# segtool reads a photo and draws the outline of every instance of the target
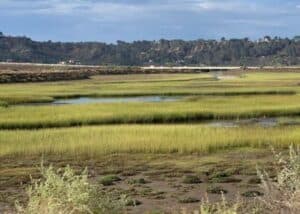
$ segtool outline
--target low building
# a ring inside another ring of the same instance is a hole
[[[292,39],[296,42],[300,42],[300,36],[296,36]]]
[[[61,61],[57,64],[66,65],[81,65],[81,62],[79,61],[73,60],[70,60],[66,61]]]
[[[58,64],[62,65],[66,65],[67,64],[66,61],[60,61]]]

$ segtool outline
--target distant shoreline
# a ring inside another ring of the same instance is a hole
[[[124,75],[155,74],[177,74],[182,73],[189,74],[207,72],[229,72],[227,73],[236,72],[240,73],[245,72],[300,72],[300,66],[272,67],[273,66],[261,67],[240,67],[218,66],[214,67],[210,66],[198,66],[200,67],[192,66],[180,66],[176,67],[158,66],[141,67],[135,66],[108,66],[74,65],[51,64],[31,63],[12,63],[0,62],[0,84],[10,83],[45,82],[79,80],[88,79],[92,76],[101,75]]]
[[[127,68],[140,68],[146,70],[165,70],[169,69],[182,70],[188,69],[187,70],[209,69],[214,70],[214,69],[227,70],[235,70],[242,69],[242,67],[238,66],[158,66],[123,66],[115,65],[117,66],[111,65],[83,65],[61,64],[54,64],[40,63],[18,62],[0,62],[0,65],[15,66],[13,65],[22,66],[35,66],[56,67],[62,67],[89,68],[106,68],[110,67]],[[300,65],[296,66],[248,66],[244,68],[246,69],[300,69]]]

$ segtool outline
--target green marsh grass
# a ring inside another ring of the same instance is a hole
[[[11,155],[15,157],[19,156],[42,155],[84,156],[95,157],[108,154],[123,153],[178,153],[183,154],[200,153],[208,153],[220,150],[241,147],[263,148],[271,146],[275,148],[287,148],[291,143],[300,144],[300,126],[290,127],[285,127],[263,128],[259,127],[221,128],[208,127],[203,125],[115,125],[113,126],[85,127],[53,129],[31,130],[0,131],[0,156]]]
[[[228,80],[216,80],[212,74],[171,74],[167,75],[163,74],[157,75],[119,75],[97,76],[88,80],[72,81],[56,82],[34,83],[0,84],[0,100],[8,102],[9,104],[38,102],[50,102],[57,98],[75,97],[84,96],[94,97],[113,96],[134,96],[157,95],[228,95],[232,96],[245,95],[282,94],[290,94],[299,93],[300,89],[299,81],[300,79],[300,73],[272,73],[246,73],[245,78],[239,78]]]
[[[42,128],[65,127],[92,125],[117,124],[130,124],[137,123],[141,124],[158,123],[171,123],[194,122],[217,119],[237,119],[259,117],[300,116],[300,95],[290,95],[286,96],[280,95],[275,96],[267,95],[263,96],[245,96],[223,97],[207,96],[209,97],[195,97],[178,102],[154,103],[129,103],[97,104],[70,105],[58,106],[18,106],[6,108],[0,108],[0,129],[31,129]]]

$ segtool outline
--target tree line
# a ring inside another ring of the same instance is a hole
[[[44,42],[38,42],[26,37],[20,37],[6,36],[0,32],[0,61],[19,62],[47,63],[72,62],[93,65],[125,65],[129,66],[156,65],[207,65],[216,66],[221,65],[244,66],[265,66],[270,65],[274,66],[287,65],[296,65],[300,64],[300,40],[299,35],[292,39],[276,37],[272,38],[268,36],[256,41],[251,40],[247,38],[239,39],[204,40],[202,39],[190,41],[178,40],[168,40],[162,39],[158,41],[138,41],[130,42],[118,41],[114,44],[108,44],[100,42],[54,42],[50,41]]]

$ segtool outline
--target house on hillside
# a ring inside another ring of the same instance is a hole
[[[73,60],[70,60],[66,61],[61,61],[57,64],[66,65],[81,65],[81,62],[79,61]]]
[[[300,36],[296,36],[292,39],[296,42],[300,42]]]
[[[263,38],[261,38],[256,42],[261,43],[269,43],[273,40],[272,39],[270,36],[266,36]]]
[[[61,65],[66,65],[67,64],[66,61],[61,61],[57,63]]]

